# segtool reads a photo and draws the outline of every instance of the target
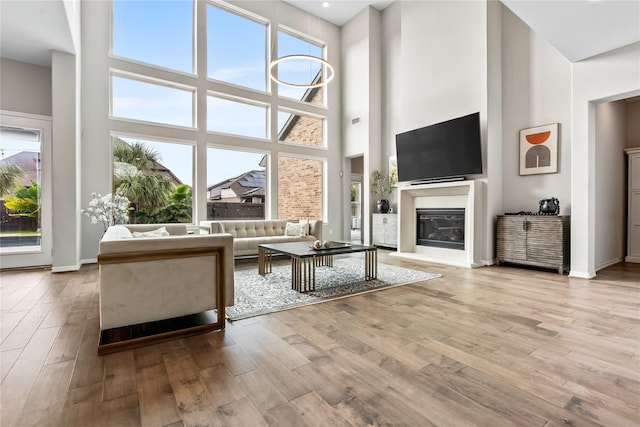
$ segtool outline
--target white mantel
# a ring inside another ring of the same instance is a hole
[[[470,180],[452,182],[398,186],[398,250],[391,255],[400,257],[471,268],[483,266],[478,256],[481,252],[482,210],[482,181]],[[460,250],[416,245],[416,210],[422,208],[465,208],[465,250]]]

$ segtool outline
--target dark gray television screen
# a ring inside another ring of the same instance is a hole
[[[479,112],[464,116],[402,133],[396,135],[396,145],[398,176],[398,180],[402,182],[425,181],[463,177],[467,175],[483,173],[482,164],[480,126]]]

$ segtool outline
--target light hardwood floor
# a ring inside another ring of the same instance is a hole
[[[603,270],[595,280],[574,279],[551,272],[500,266],[472,270],[396,260],[381,250],[380,261],[443,274],[442,278],[226,324],[227,330],[99,357],[96,352],[99,328],[96,266],[85,266],[79,272],[55,274],[45,271],[1,272],[1,426],[268,426],[475,426],[640,426],[640,265],[622,264]]]

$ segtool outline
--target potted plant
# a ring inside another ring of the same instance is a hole
[[[378,196],[377,205],[378,212],[383,213],[388,213],[390,205],[388,198],[392,193],[394,189],[395,180],[381,170],[377,170],[372,173],[370,187],[372,196]]]

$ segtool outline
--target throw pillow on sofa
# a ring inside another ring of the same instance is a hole
[[[300,223],[287,222],[286,225],[285,232],[285,236],[301,236],[301,228],[302,228]]]
[[[310,224],[308,220],[300,220],[299,223],[301,227],[299,236],[305,237],[309,235],[310,233]]]
[[[168,236],[170,235],[168,231],[167,231],[165,227],[162,227],[155,230],[153,230],[145,232],[134,232],[132,233],[133,237],[155,237]]]

